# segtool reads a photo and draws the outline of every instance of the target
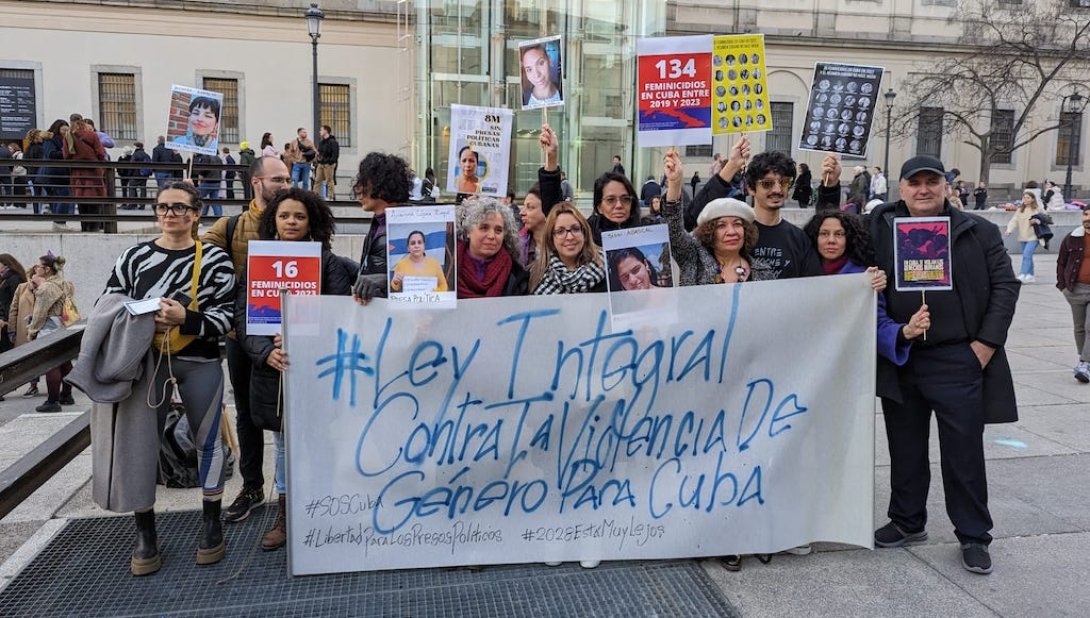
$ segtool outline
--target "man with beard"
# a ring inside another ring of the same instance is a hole
[[[798,228],[783,219],[780,211],[789,195],[796,172],[795,162],[785,153],[772,151],[759,154],[749,163],[750,147],[748,138],[743,137],[731,150],[726,161],[717,175],[710,178],[693,202],[692,209],[696,216],[709,201],[731,195],[733,178],[745,167],[744,182],[747,194],[752,197],[758,234],[758,240],[751,256],[752,280],[772,280],[824,274],[820,259],[806,235]],[[838,208],[840,197],[839,181],[841,170],[839,158],[829,154],[822,160],[821,183],[818,188],[816,209]]]
[[[254,424],[250,415],[250,379],[252,362],[237,340],[235,333],[231,331],[226,339],[226,346],[229,374],[232,384],[236,409],[236,423],[239,446],[239,467],[243,482],[243,487],[236,499],[223,513],[223,520],[232,523],[242,521],[265,500],[264,492],[263,463],[264,440],[263,431]],[[259,238],[259,221],[266,207],[279,191],[291,188],[291,173],[280,159],[273,157],[261,157],[255,160],[248,173],[254,197],[246,211],[237,216],[220,218],[203,237],[203,241],[224,249],[232,259],[236,273],[244,273],[248,257],[248,242]]]

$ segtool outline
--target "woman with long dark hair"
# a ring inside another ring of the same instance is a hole
[[[68,197],[70,193],[70,173],[67,167],[44,167],[39,169],[39,178],[45,191],[45,195],[49,197]],[[53,122],[48,131],[50,137],[44,139],[43,144],[42,158],[49,160],[59,160],[64,159],[64,143],[70,128],[68,122],[62,119],[58,119]],[[53,202],[50,206],[51,214],[72,214],[74,210],[74,205],[70,203]],[[61,228],[67,224],[63,221],[55,221],[54,225]]]
[[[22,265],[11,254],[4,253],[0,255],[0,353],[13,349],[15,340],[15,325],[9,320],[10,312],[15,300],[15,293],[19,286],[27,280],[26,272]]]
[[[806,225],[803,231],[810,239],[821,258],[826,275],[869,272],[872,276],[872,287],[879,292],[885,288],[885,273],[874,266],[873,248],[867,231],[860,216],[833,210],[824,210],[815,215]],[[912,340],[921,335],[930,326],[929,313],[925,304],[905,325],[895,322],[886,312],[884,294],[877,294],[877,309],[878,314],[877,345],[878,353],[898,366],[903,365],[907,362]]]

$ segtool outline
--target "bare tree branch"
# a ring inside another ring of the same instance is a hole
[[[901,85],[904,98],[899,97],[895,119],[889,133],[905,137],[915,137],[919,130],[921,110],[925,108],[942,108],[943,134],[960,136],[961,141],[979,151],[981,156],[980,178],[987,182],[993,157],[1014,152],[1062,125],[1056,120],[1043,121],[1043,106],[1056,103],[1076,84],[1083,83],[1090,64],[1090,13],[1071,7],[1069,0],[1038,0],[1022,3],[1015,7],[992,0],[965,0],[959,12],[951,20],[962,25],[968,52],[954,52],[934,64],[922,66]],[[994,120],[997,110],[1011,110],[1014,114],[1007,139],[1000,139]]]

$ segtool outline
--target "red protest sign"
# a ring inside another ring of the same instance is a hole
[[[321,243],[272,241],[250,241],[249,248],[247,274],[247,295],[246,326],[248,335],[272,335],[280,332],[282,317],[280,302],[280,289],[287,289],[290,294],[319,295],[321,275]]]

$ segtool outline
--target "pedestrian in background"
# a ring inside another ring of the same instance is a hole
[[[94,129],[76,114],[66,138],[65,136],[64,159],[83,162],[106,161],[106,151]],[[106,191],[103,179],[105,171],[100,167],[79,167],[71,170],[72,195],[77,198],[105,198]],[[79,209],[80,215],[95,215],[101,213],[103,205],[80,201]],[[80,221],[81,230],[87,232],[103,231],[104,226],[103,222]]]
[[[231,200],[235,200],[234,186],[236,175],[236,171],[230,169],[223,172],[225,195],[226,199]],[[222,163],[229,166],[236,166],[236,159],[230,154],[230,150],[227,146],[222,149]]]
[[[10,254],[4,253],[0,255],[0,354],[14,348],[15,342],[16,329],[10,318],[10,314],[16,297],[16,291],[20,285],[27,281],[26,271],[20,263]]]
[[[322,125],[319,132],[320,139],[317,154],[317,168],[315,182],[318,187],[318,192],[322,198],[331,201],[335,200],[335,179],[339,158],[339,144],[336,137],[332,133],[331,127],[327,125]],[[427,199],[428,195],[423,197]]]
[[[1034,229],[1033,217],[1042,211],[1039,197],[1040,189],[1024,189],[1021,205],[1006,227],[1006,236],[1010,235],[1017,229],[1022,252],[1022,259],[1018,279],[1024,283],[1035,283],[1033,255],[1039,242]]]
[[[1078,354],[1078,362],[1074,368],[1074,378],[1082,383],[1090,383],[1090,346],[1087,341],[1090,336],[1090,269],[1090,260],[1085,258],[1090,252],[1090,209],[1082,209],[1081,224],[1065,237],[1060,246],[1057,257],[1057,286],[1069,304],[1072,313],[1075,343]]]
[[[987,186],[984,181],[980,181],[973,192],[974,199],[975,201],[974,210],[981,210],[985,209],[987,199],[988,195]]]
[[[66,326],[63,320],[66,300],[75,296],[75,288],[63,275],[63,268],[66,261],[64,257],[48,254],[40,257],[30,277],[30,290],[34,298],[34,305],[29,317],[28,330],[28,338],[32,340],[64,329]],[[46,372],[47,401],[34,409],[38,412],[62,412],[62,405],[74,405],[71,386],[62,382],[63,378],[72,370],[72,361],[68,361]]]

